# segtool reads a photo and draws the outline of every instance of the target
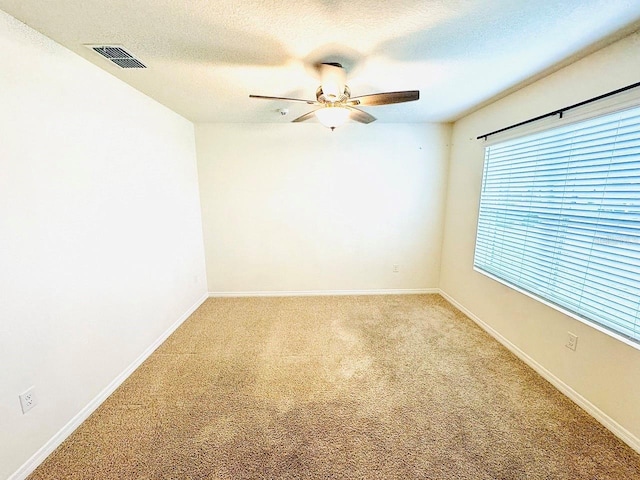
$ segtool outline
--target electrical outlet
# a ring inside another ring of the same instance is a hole
[[[568,336],[567,337],[567,342],[565,346],[570,349],[574,351],[576,350],[578,337],[574,334],[570,332],[567,332]]]
[[[398,273],[399,271],[399,266],[398,264],[394,264],[393,267],[393,271],[394,273]]]
[[[31,388],[19,395],[20,402],[22,409],[23,414],[27,413],[32,408],[37,405],[37,399],[35,395],[35,387],[32,386]]]

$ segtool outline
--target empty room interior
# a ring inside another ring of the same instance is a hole
[[[0,463],[0,479],[204,478],[640,479],[640,3],[623,0],[482,0],[302,1],[291,4],[266,1],[233,2],[0,0]]]

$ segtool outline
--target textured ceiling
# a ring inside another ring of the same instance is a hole
[[[309,110],[307,105],[248,99],[249,94],[283,96],[314,99],[319,80],[312,64],[321,61],[340,61],[348,70],[347,82],[354,96],[384,91],[419,89],[422,97],[418,102],[365,108],[383,122],[413,122],[450,121],[530,79],[588,53],[640,28],[640,0],[391,0],[380,2],[360,0],[298,0],[293,3],[273,0],[109,0],[68,0],[64,1],[0,0],[0,8],[194,122],[285,122]],[[82,44],[122,44],[150,67],[143,70],[120,70]],[[282,118],[277,109],[289,107],[290,115]]]

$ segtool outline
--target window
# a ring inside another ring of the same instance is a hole
[[[640,338],[640,106],[486,147],[474,265],[477,270],[579,318],[613,331],[637,344]]]

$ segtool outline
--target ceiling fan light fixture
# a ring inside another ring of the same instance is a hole
[[[333,130],[337,127],[342,126],[349,119],[350,111],[346,108],[338,106],[327,106],[314,111],[317,118],[324,126]]]

